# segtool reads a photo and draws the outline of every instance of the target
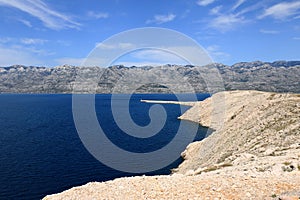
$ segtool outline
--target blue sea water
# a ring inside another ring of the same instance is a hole
[[[119,177],[139,175],[120,171],[111,168],[103,164],[93,157],[84,146],[80,139],[75,127],[72,114],[72,95],[64,94],[0,94],[0,199],[40,199],[49,194],[57,193],[75,186],[82,185],[92,181],[106,181]],[[95,96],[95,108],[99,123],[110,140],[115,144],[128,151],[135,152],[150,152],[161,148],[169,143],[175,135],[179,126],[180,122],[177,117],[181,115],[180,105],[163,105],[167,113],[167,121],[161,131],[155,136],[148,138],[137,138],[126,135],[117,125],[114,121],[111,111],[111,95],[107,94],[100,94]],[[175,95],[169,94],[136,94],[131,96],[130,105],[130,113],[135,123],[143,127],[151,122],[148,114],[149,108],[153,105],[139,102],[141,99],[164,100],[177,100]],[[165,174],[169,174],[171,169],[178,166],[182,161],[179,154],[178,159],[174,162],[162,169],[147,173],[147,175]],[[199,140],[204,139],[207,129],[199,126],[195,140]],[[198,126],[198,124],[185,121],[181,121],[188,131],[189,126]],[[202,100],[208,97],[208,94],[197,94],[198,100]],[[186,100],[190,100],[187,95]],[[119,99],[122,100],[122,94]]]

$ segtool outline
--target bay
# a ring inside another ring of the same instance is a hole
[[[68,94],[0,94],[0,199],[38,199],[42,198],[46,195],[60,192],[75,186],[82,185],[94,181],[105,181],[120,177],[140,175],[140,174],[128,173],[116,170],[101,163],[90,154],[81,141],[74,124],[72,113],[72,95]],[[97,94],[95,97],[95,108],[99,123],[108,137],[114,144],[127,151],[141,153],[150,152],[162,148],[170,142],[176,134],[180,123],[187,127],[192,126],[198,126],[198,124],[185,121],[180,121],[176,118],[182,114],[179,105],[163,105],[167,114],[167,121],[161,131],[153,137],[141,139],[129,136],[122,131],[115,122],[111,109],[111,94]],[[131,96],[129,107],[131,116],[134,122],[140,126],[145,126],[150,123],[149,110],[152,105],[140,102],[141,99],[158,100],[177,100],[175,95],[171,94],[135,94]],[[151,172],[146,173],[146,175],[156,175],[169,174],[171,169],[176,167],[183,161],[178,154],[178,159],[169,165],[161,169]],[[197,134],[194,140],[200,140],[204,138],[207,130],[206,128],[199,126]],[[208,94],[197,94],[198,100],[202,100],[208,97]],[[119,100],[122,101],[123,96],[119,94]],[[186,95],[186,100],[189,101],[189,95]],[[184,110],[189,109],[186,106]]]

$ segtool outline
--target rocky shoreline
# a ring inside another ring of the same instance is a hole
[[[218,93],[201,102],[194,102],[192,107],[179,118],[185,120],[193,121],[214,129],[214,133],[199,142],[191,143],[182,154],[184,161],[178,168],[173,170],[173,174],[165,176],[146,176],[122,178],[100,183],[96,182],[73,188],[58,194],[47,196],[43,199],[287,199],[300,199],[300,94],[276,93],[253,91],[228,91]],[[181,103],[186,105],[186,101]]]

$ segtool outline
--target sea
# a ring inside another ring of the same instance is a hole
[[[161,175],[170,174],[170,170],[177,167],[182,161],[179,152],[176,160],[168,165],[154,171],[140,173],[128,172],[116,169],[103,163],[94,157],[84,145],[80,138],[74,122],[72,110],[72,94],[0,94],[0,199],[40,199],[50,194],[58,193],[75,186],[79,186],[90,182],[111,180],[115,178],[142,175]],[[154,136],[147,138],[140,138],[129,136],[120,129],[114,119],[111,106],[112,94],[98,94],[94,96],[95,102],[94,108],[100,125],[110,141],[126,151],[139,153],[150,152],[161,149],[172,141],[177,133],[179,126],[184,126],[187,134],[197,125],[197,132],[193,141],[203,140],[208,130],[193,122],[178,120],[177,118],[189,107],[170,104],[162,104],[167,114],[167,119],[162,129]],[[130,96],[128,109],[133,121],[139,126],[145,126],[150,123],[149,110],[154,104],[142,103],[140,99],[175,101],[179,99],[173,94],[134,94]],[[203,100],[211,95],[209,94],[197,94],[197,100]],[[185,100],[190,101],[190,96],[186,94]],[[124,96],[120,95],[118,100],[122,102]]]

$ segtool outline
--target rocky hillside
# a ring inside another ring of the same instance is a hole
[[[150,74],[147,83],[135,88],[135,92],[140,93],[170,93],[170,87],[175,88],[176,92],[191,92],[181,84],[178,83],[178,79],[188,82],[196,92],[200,93],[209,91],[203,76],[212,72],[213,67],[217,68],[223,80],[224,88],[227,90],[245,89],[277,92],[289,92],[300,93],[299,81],[300,71],[300,61],[279,61],[271,63],[258,61],[256,62],[248,62],[238,63],[231,66],[220,64],[216,64],[208,66],[193,66],[189,65],[185,66],[168,65],[157,67],[146,66],[144,67],[134,67],[115,66],[107,68],[93,67],[78,67],[65,65],[53,68],[39,67],[27,67],[19,65],[0,68],[0,93],[70,93],[74,92],[83,93],[113,93],[129,93],[138,81],[134,79],[138,77],[144,80],[143,75]],[[123,77],[127,78],[125,84],[116,85]],[[74,90],[78,76],[81,81]],[[209,81],[214,82],[216,77],[212,76]]]
[[[252,91],[231,91],[218,93],[201,102],[188,103],[192,106],[180,119],[193,121],[216,130],[204,140],[190,144],[182,154],[184,161],[178,168],[173,170],[173,174],[168,176],[139,177],[123,178],[101,183],[89,183],[83,186],[73,188],[62,193],[48,196],[44,199],[246,199],[268,199],[295,200],[300,198],[300,94],[275,93]],[[185,101],[181,104],[188,105]]]
[[[261,165],[253,166],[254,169],[261,171],[269,171],[278,170],[271,159],[279,160],[281,155],[286,155],[289,149],[300,149],[300,94],[273,93],[254,91],[232,91],[226,92],[218,93],[207,99],[202,102],[198,102],[189,110],[180,117],[180,119],[192,120],[208,127],[215,129],[214,133],[202,141],[190,144],[182,155],[185,160],[174,172],[185,174],[188,173],[200,173],[210,168],[216,168],[223,165],[240,165],[241,163],[262,158],[267,158],[271,161]],[[287,160],[295,171],[300,164],[300,158],[297,154],[294,159]]]

